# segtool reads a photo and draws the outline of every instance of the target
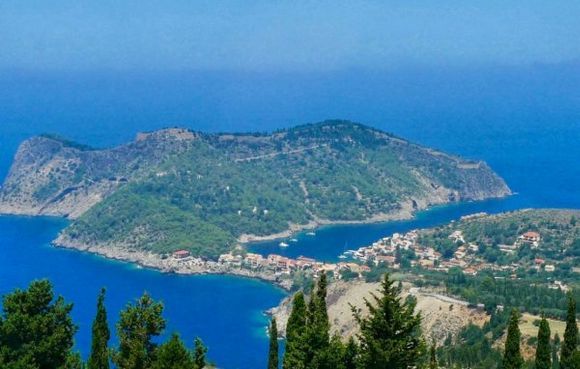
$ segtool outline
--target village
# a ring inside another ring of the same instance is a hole
[[[486,261],[478,252],[480,247],[472,242],[466,242],[462,231],[456,230],[449,235],[449,239],[459,245],[450,258],[446,259],[433,247],[421,245],[419,241],[419,230],[413,230],[406,233],[396,233],[391,236],[382,238],[371,245],[362,247],[356,250],[348,250],[338,257],[345,260],[335,263],[324,262],[303,256],[294,259],[275,254],[266,256],[247,252],[240,247],[229,253],[220,255],[217,261],[210,261],[192,257],[187,250],[176,251],[166,263],[166,270],[177,272],[199,272],[243,275],[262,279],[277,283],[286,288],[291,288],[293,275],[299,272],[316,277],[322,273],[332,274],[335,279],[342,279],[345,272],[361,278],[375,267],[385,267],[395,270],[402,269],[402,253],[412,253],[413,257],[407,262],[410,267],[447,273],[452,268],[459,268],[467,276],[476,276],[481,270],[489,270],[516,278],[516,270],[524,266],[517,262],[507,265],[500,265]],[[542,238],[538,232],[529,231],[519,235],[513,245],[497,245],[500,251],[507,254],[513,254],[526,243],[532,248],[538,248]],[[547,263],[544,259],[536,258],[533,265],[524,267],[551,273],[557,269],[555,264]],[[568,287],[560,281],[552,281],[550,287],[566,291]]]

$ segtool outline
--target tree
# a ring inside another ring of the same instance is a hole
[[[350,337],[345,348],[344,361],[345,365],[345,369],[356,369],[358,353],[358,347],[353,337]]]
[[[312,364],[307,368],[328,369],[345,369],[345,347],[341,341],[340,336],[334,335],[327,346],[327,347],[316,352]]]
[[[163,308],[163,304],[155,301],[146,293],[134,304],[130,304],[121,312],[119,321],[117,324],[117,332],[119,339],[119,346],[118,350],[113,357],[115,363],[119,369],[142,369],[149,368],[152,361],[156,345],[152,340],[153,337],[160,335],[165,328],[165,321],[162,316]]]
[[[539,327],[537,344],[535,360],[535,369],[551,369],[552,365],[551,360],[551,351],[550,338],[551,334],[549,324],[545,317],[542,317]]]
[[[364,300],[369,312],[368,317],[362,317],[360,309],[353,308],[354,316],[360,327],[359,339],[360,343],[359,352],[359,364],[362,368],[369,369],[396,368],[409,368],[417,365],[424,352],[424,343],[421,337],[421,315],[414,313],[415,304],[408,302],[402,302],[394,283],[386,273],[382,285],[381,297],[373,294],[373,301]]]
[[[33,281],[26,290],[17,290],[3,298],[2,309],[2,316],[0,316],[0,368],[52,369],[65,367],[72,354],[73,338],[77,328],[73,323],[70,314],[73,305],[66,302],[61,296],[54,298],[52,286],[48,280]]]
[[[560,346],[560,338],[557,332],[554,337],[554,341],[552,347],[552,369],[560,369],[558,353]]]
[[[67,357],[66,361],[62,369],[84,369],[85,367],[81,357],[79,353],[75,352],[76,353],[70,353]]]
[[[305,361],[306,341],[305,343],[306,319],[307,311],[303,293],[301,292],[297,292],[294,297],[292,310],[287,324],[286,335],[286,348],[283,360],[283,369],[305,369]]]
[[[437,357],[436,352],[436,346],[434,341],[430,348],[430,352],[429,369],[438,369]]]
[[[278,334],[276,320],[277,319],[273,318],[272,319],[269,331],[270,338],[269,345],[268,369],[278,369]]]
[[[206,355],[208,350],[205,346],[202,340],[198,337],[196,337],[194,341],[194,353],[193,357],[194,365],[194,369],[201,369],[205,368],[207,363],[206,360]]]
[[[158,347],[155,354],[155,358],[151,366],[151,369],[194,369],[194,363],[191,354],[187,349],[178,334],[174,333],[169,340]]]
[[[329,346],[329,335],[330,325],[328,316],[326,300],[327,292],[327,281],[326,274],[322,274],[318,281],[316,291],[311,296],[308,308],[308,317],[306,330],[307,334],[306,340],[308,349],[306,356],[305,366],[309,368],[317,368],[313,363],[319,363],[323,361],[317,359],[317,355],[323,355]]]
[[[514,308],[511,313],[507,334],[507,337],[505,345],[505,350],[503,360],[503,369],[520,369],[523,367],[524,361],[521,354],[520,345],[521,334],[519,328],[519,319],[520,315],[518,311]]]
[[[566,324],[564,335],[564,339],[561,346],[560,365],[560,369],[579,369],[574,366],[574,356],[578,349],[578,329],[576,321],[576,302],[572,294],[568,293],[568,304]]]
[[[97,302],[97,312],[92,327],[92,339],[90,356],[89,356],[87,364],[87,369],[109,369],[109,353],[108,344],[110,337],[110,332],[107,320],[107,312],[104,304],[105,294],[105,289],[103,288],[100,292]]]

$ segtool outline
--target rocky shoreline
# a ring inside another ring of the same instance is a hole
[[[59,236],[52,244],[57,247],[95,254],[109,259],[114,260],[131,263],[142,267],[152,269],[164,273],[172,273],[186,275],[228,275],[256,279],[271,283],[285,290],[289,290],[292,286],[291,280],[279,278],[274,272],[249,270],[244,268],[227,266],[211,260],[204,260],[200,258],[189,257],[182,259],[177,259],[170,256],[165,256],[151,252],[129,249],[124,247],[120,247],[99,245],[87,245],[75,242],[69,239]]]
[[[238,276],[257,279],[271,283],[286,290],[290,290],[292,286],[292,281],[288,279],[282,279],[273,272],[265,270],[258,271],[245,268],[227,266],[214,261],[190,257],[184,260],[177,260],[169,256],[164,256],[157,253],[136,249],[120,244],[88,244],[73,240],[62,233],[51,243],[56,247],[65,248],[95,254],[109,259],[131,263],[146,268],[157,270],[164,273],[172,273],[188,275],[209,275],[209,274]],[[245,234],[238,238],[239,245],[243,245],[252,242],[259,242],[287,238],[302,231],[315,229],[323,226],[357,224],[367,224],[410,219],[414,218],[417,211],[417,203],[413,206],[411,200],[403,203],[398,211],[387,214],[378,214],[366,220],[358,221],[334,221],[318,218],[306,224],[290,224],[288,230],[271,235],[261,236]],[[421,201],[418,206],[422,208],[427,208],[427,201]]]
[[[132,263],[142,267],[154,269],[160,272],[193,275],[216,274],[253,278],[268,282],[287,290],[291,290],[292,282],[288,279],[282,279],[272,271],[264,270],[257,271],[239,267],[233,267],[209,260],[191,257],[185,260],[177,260],[171,257],[148,251],[140,250],[121,244],[89,244],[69,238],[66,234],[62,233],[52,242],[54,246],[100,255],[109,259]],[[305,224],[290,224],[288,229],[282,232],[264,236],[260,236],[249,234],[244,234],[237,239],[240,246],[252,242],[260,242],[288,238],[300,232],[326,226],[339,225],[371,224],[375,223],[413,219],[418,211],[423,211],[434,205],[441,205],[446,203],[443,197],[435,197],[431,196],[419,200],[402,202],[398,210],[387,214],[383,213],[375,215],[369,219],[357,221],[335,221],[317,218]]]

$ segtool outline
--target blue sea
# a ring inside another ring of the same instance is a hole
[[[529,207],[580,208],[580,65],[513,67],[480,67],[469,69],[406,69],[376,72],[357,70],[312,73],[220,72],[125,73],[101,71],[91,72],[53,72],[35,73],[23,71],[0,72],[0,179],[6,175],[17,146],[22,140],[39,133],[56,133],[96,147],[109,147],[131,140],[137,132],[172,126],[182,126],[205,131],[268,131],[297,124],[333,118],[349,119],[374,126],[419,143],[470,158],[484,159],[501,175],[516,194],[510,198],[438,207],[419,214],[415,220],[368,225],[326,227],[316,231],[316,236],[298,235],[299,241],[282,250],[277,241],[251,245],[252,250],[265,254],[273,252],[294,256],[304,255],[332,261],[344,250],[358,247],[395,232],[440,224],[474,212],[497,212]],[[49,243],[66,223],[63,219],[17,217],[0,217],[0,293],[4,294],[37,278],[51,278],[58,293],[74,303],[73,316],[79,328],[75,345],[83,354],[87,355],[96,296],[101,285],[108,288],[107,308],[112,326],[125,304],[147,291],[165,303],[168,332],[178,330],[189,344],[198,335],[209,345],[211,359],[225,369],[265,367],[267,346],[265,310],[277,304],[285,292],[267,284],[247,279],[221,276],[184,276],[168,275],[78,252],[52,248]]]

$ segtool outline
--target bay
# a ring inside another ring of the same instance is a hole
[[[0,74],[0,178],[4,177],[19,143],[30,136],[44,132],[60,134],[96,147],[108,147],[132,140],[137,132],[172,126],[181,126],[204,131],[268,131],[297,124],[333,118],[351,119],[380,128],[419,143],[468,157],[486,160],[518,195],[505,199],[437,207],[419,214],[414,220],[366,225],[330,226],[317,230],[315,236],[299,235],[298,242],[285,249],[279,248],[278,241],[250,245],[252,250],[265,254],[275,252],[294,257],[301,255],[332,261],[346,248],[355,248],[396,232],[437,225],[480,210],[492,213],[529,207],[580,208],[580,71],[576,66],[537,66],[516,69],[491,67],[468,70],[405,70],[380,72],[348,71],[309,73],[228,72],[157,73],[67,72],[32,73],[24,71]],[[220,276],[181,276],[164,274],[78,252],[52,248],[49,243],[66,223],[59,219],[16,217],[0,217],[0,294],[25,286],[33,279],[50,278],[58,292],[74,303],[73,316],[78,326],[77,347],[85,356],[89,347],[90,324],[95,310],[95,299],[100,287],[108,287],[107,307],[112,324],[125,304],[147,291],[165,303],[168,331],[179,330],[190,345],[195,336],[201,336],[210,348],[210,358],[225,369],[265,367],[267,346],[265,310],[277,304],[285,293],[270,285],[248,279]]]

